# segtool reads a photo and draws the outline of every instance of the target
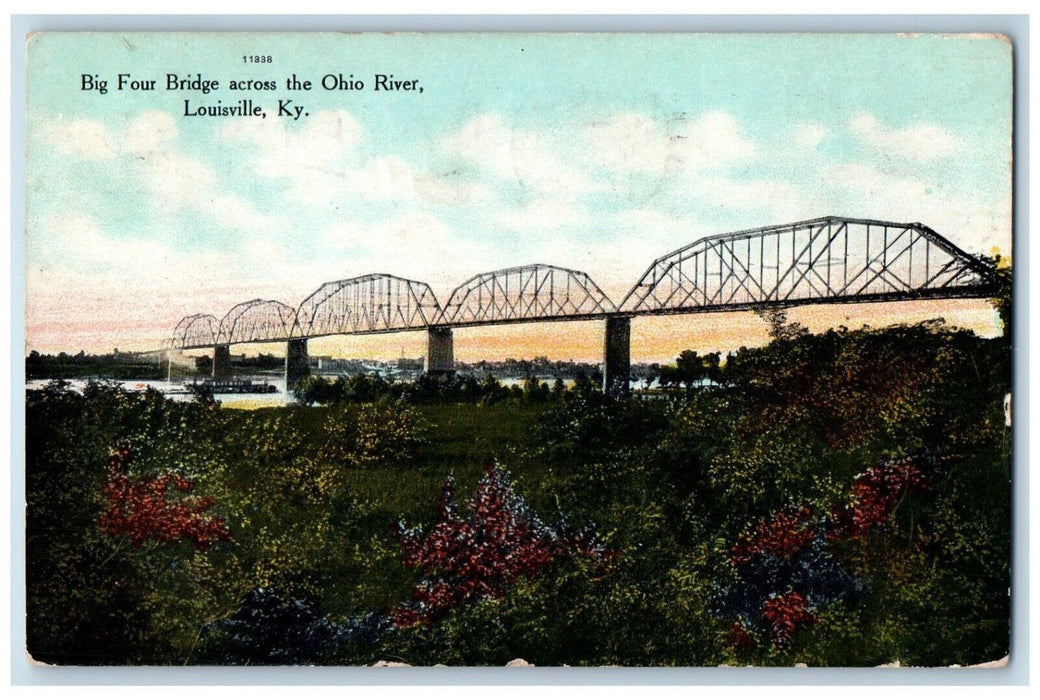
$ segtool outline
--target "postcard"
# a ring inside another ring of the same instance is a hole
[[[1011,652],[1012,42],[994,34],[41,33],[27,36],[25,296],[26,653],[38,664],[89,666],[945,667],[1006,665]]]

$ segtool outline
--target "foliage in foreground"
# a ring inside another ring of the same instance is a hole
[[[349,402],[339,406],[238,411],[93,383],[81,395],[56,386],[27,394],[27,629],[30,654],[53,663],[370,663],[382,657],[417,664],[501,664],[518,656],[539,665],[716,665],[722,663],[841,665],[974,663],[1002,657],[1008,650],[1010,536],[1009,439],[1001,405],[1010,377],[1006,343],[931,325],[788,335],[763,348],[739,351],[726,361],[716,383],[669,401],[612,400],[590,391],[540,403]],[[500,523],[529,555],[524,564],[490,567],[472,548],[499,541],[482,533],[469,516],[431,506],[449,470],[460,489],[479,493],[488,456],[501,458],[524,488],[524,508],[499,487]],[[598,556],[559,556],[550,535],[567,542],[566,531],[533,517],[533,512],[596,525],[598,543],[613,554],[606,568]],[[387,622],[413,592],[466,583],[488,594],[457,597],[407,626]],[[133,501],[133,486],[150,485],[156,517],[136,537],[104,525],[113,505]],[[393,527],[399,520],[439,524],[410,538],[411,568]],[[178,514],[214,531],[207,541],[166,525],[161,514]],[[114,489],[110,457],[125,445],[133,454],[118,466],[127,488]],[[453,557],[423,552],[440,542]],[[936,467],[913,461],[932,454]]]

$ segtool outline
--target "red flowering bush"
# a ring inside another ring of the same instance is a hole
[[[108,535],[128,537],[136,548],[150,539],[165,543],[186,541],[199,550],[206,550],[215,541],[231,539],[223,518],[212,517],[204,513],[215,505],[211,497],[190,497],[193,486],[191,482],[176,474],[164,474],[133,479],[125,473],[133,454],[128,446],[123,445],[109,457],[110,479],[103,491],[108,503],[108,510],[100,517],[100,529]]]
[[[501,598],[521,576],[534,576],[562,553],[581,553],[605,562],[612,556],[588,529],[577,530],[562,522],[553,527],[547,526],[536,517],[522,497],[515,493],[506,471],[492,463],[480,482],[474,495],[468,502],[468,517],[460,517],[455,500],[453,480],[449,477],[442,488],[441,519],[428,533],[398,523],[397,534],[402,547],[406,566],[424,571],[429,576],[415,587],[412,600],[399,606],[390,615],[397,626],[405,626],[428,621],[456,606],[489,598]]]
[[[784,646],[799,628],[812,623],[815,617],[813,613],[809,611],[809,604],[805,597],[796,591],[791,590],[784,594],[767,600],[763,605],[762,616],[770,625],[772,640],[775,646]]]
[[[827,538],[833,541],[864,536],[883,522],[891,513],[904,494],[921,492],[929,486],[926,472],[932,464],[928,453],[923,452],[900,459],[887,461],[858,476],[852,487],[852,503],[834,509],[827,530]]]
[[[818,529],[813,519],[813,509],[809,506],[796,507],[788,506],[760,522],[752,532],[741,536],[731,550],[730,561],[734,566],[743,566],[748,564],[754,555],[763,554],[786,559],[792,556],[804,548],[816,537]]]
[[[751,633],[746,629],[740,620],[734,622],[726,635],[726,645],[731,648],[737,650],[743,650],[754,646],[755,640]]]
[[[828,543],[865,536],[888,518],[904,495],[926,489],[933,458],[925,451],[902,459],[886,461],[858,476],[853,482],[851,503],[833,509],[829,518],[814,518],[813,508],[788,506],[759,522],[749,533],[742,535],[730,551],[730,563],[739,575],[735,585],[716,587],[711,604],[715,615],[721,618],[736,617],[736,621],[726,635],[726,644],[735,650],[754,646],[756,634],[760,640],[768,637],[776,648],[785,646],[797,630],[815,622],[815,612],[840,600],[856,600],[862,589],[860,583],[842,569],[828,550]]]

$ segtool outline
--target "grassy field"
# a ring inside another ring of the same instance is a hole
[[[510,403],[489,405],[464,404],[416,406],[411,408],[419,419],[425,441],[413,459],[405,463],[388,464],[373,470],[351,470],[344,474],[346,485],[357,498],[380,503],[391,519],[401,516],[411,519],[432,517],[442,484],[449,475],[453,476],[462,492],[470,492],[482,475],[489,461],[496,460],[508,465],[518,478],[536,484],[545,471],[538,463],[528,459],[521,460],[517,454],[520,447],[524,446],[540,416],[547,410],[547,406]],[[296,424],[310,444],[318,444],[331,409],[324,407],[292,408]],[[285,409],[272,407],[247,411],[260,419],[281,415]],[[240,409],[222,409],[231,415],[238,413]]]

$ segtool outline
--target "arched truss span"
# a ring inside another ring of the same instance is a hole
[[[437,320],[441,312],[440,306],[430,287],[425,283],[385,274],[371,274],[358,277],[326,283],[302,302],[297,312],[299,335],[309,337],[337,334],[374,333],[427,328]]]
[[[175,329],[173,335],[168,342],[168,347],[184,349],[191,348],[211,347],[215,344],[219,322],[214,316],[207,314],[195,314],[183,317]]]
[[[235,305],[220,322],[216,340],[218,344],[246,343],[285,340],[293,336],[296,325],[296,313],[291,307],[278,301],[255,299]]]
[[[455,289],[444,309],[442,324],[453,326],[521,322],[537,319],[560,320],[601,317],[616,310],[613,303],[588,275],[582,272],[548,265],[537,264],[494,271],[474,276]]]
[[[778,306],[806,303],[884,301],[938,297],[981,297],[991,295],[995,289],[993,272],[988,264],[968,254],[931,229],[919,223],[897,223],[872,220],[827,217],[790,224],[760,228],[704,238],[655,260],[622,302],[620,311],[632,313],[675,313]]]

